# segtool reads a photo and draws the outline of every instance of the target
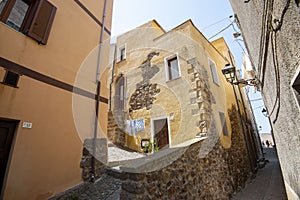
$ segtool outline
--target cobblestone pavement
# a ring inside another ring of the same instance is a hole
[[[145,155],[135,152],[131,152],[121,149],[117,147],[111,143],[108,143],[108,161],[111,162],[121,161],[134,159],[143,157]]]
[[[274,148],[264,148],[265,158],[269,161],[264,168],[258,170],[256,177],[248,182],[243,190],[238,193],[234,196],[233,196],[232,200],[285,200],[287,199],[284,185],[278,159],[277,154]]]
[[[93,184],[92,183],[90,184],[86,187],[84,192],[74,199],[83,200],[119,200],[119,198],[121,190],[121,181],[112,177],[108,175],[105,174]]]
[[[85,187],[84,192],[79,195],[74,199],[83,200],[119,200],[120,198],[121,186],[121,181],[110,176],[106,174],[104,174],[94,183],[88,183]],[[144,156],[144,155],[137,153],[124,150],[117,147],[111,143],[109,143],[108,150],[108,158],[109,162],[117,162],[129,160],[139,158]]]

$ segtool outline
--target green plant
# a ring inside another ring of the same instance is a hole
[[[154,142],[149,141],[146,145],[145,143],[145,146],[142,148],[144,153],[152,153],[154,150],[154,152],[158,152],[159,150],[158,142],[156,138],[154,141]]]

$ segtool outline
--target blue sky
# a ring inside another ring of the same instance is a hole
[[[230,24],[234,20],[229,16],[234,15],[229,0],[146,0],[114,0],[114,6],[112,24],[112,37],[119,35],[137,27],[151,20],[155,19],[165,30],[169,30],[175,27],[189,19],[191,19],[197,28],[203,33],[206,38],[213,36]],[[231,26],[211,40],[213,40],[223,36],[234,56],[237,66],[240,67],[242,63],[242,53],[245,48],[243,44],[240,40],[236,40],[232,34],[236,32],[232,26]],[[270,128],[268,124],[268,119],[262,115],[261,111],[263,107],[258,107],[263,105],[261,100],[258,100],[253,102],[253,107],[257,121],[258,127],[261,126],[262,128],[260,132],[269,132]],[[250,93],[250,99],[258,99],[262,97],[258,94],[254,94]],[[236,25],[235,24],[235,29],[239,31]]]

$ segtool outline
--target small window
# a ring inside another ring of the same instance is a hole
[[[209,64],[210,68],[213,81],[216,85],[220,86],[219,78],[218,75],[215,63],[210,59],[209,60]]]
[[[120,60],[124,60],[126,57],[126,53],[125,48],[122,48],[120,51],[121,57],[120,55]]]
[[[126,59],[126,45],[125,44],[119,48],[118,51],[118,57],[117,55],[118,59],[118,63],[119,62]]]
[[[166,58],[165,64],[166,62],[166,68],[167,80],[172,80],[177,78],[180,77],[180,71],[178,59],[177,55],[174,57]]]
[[[26,14],[29,8],[30,3],[20,0],[16,0],[15,4],[12,9],[10,13],[6,22],[6,24],[18,31],[19,31],[21,27]]]
[[[3,82],[2,82],[3,84],[15,87],[17,87],[18,82],[19,78],[19,74],[13,73],[15,72],[7,71],[6,70],[6,74],[5,74]]]
[[[0,0],[0,21],[5,23],[12,28],[25,34],[36,40],[42,44],[46,44],[48,39],[49,34],[56,11],[56,7],[46,0]]]
[[[221,122],[222,130],[224,136],[228,136],[229,135],[228,132],[226,121],[225,114],[223,112],[219,112],[220,122]]]

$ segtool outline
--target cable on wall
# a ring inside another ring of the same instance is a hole
[[[273,107],[270,113],[270,117],[272,115],[275,110],[276,106],[277,105],[278,105],[276,111],[275,117],[273,121],[274,124],[277,121],[279,113],[280,107],[280,76],[279,67],[278,56],[277,51],[278,53],[277,44],[277,32],[281,29],[283,22],[284,17],[287,11],[290,4],[290,0],[287,0],[283,10],[281,14],[280,19],[276,19],[276,18],[273,20],[274,24],[271,24],[272,28],[271,37],[271,43],[273,58],[273,62],[275,74],[276,92],[276,99],[274,103]]]

